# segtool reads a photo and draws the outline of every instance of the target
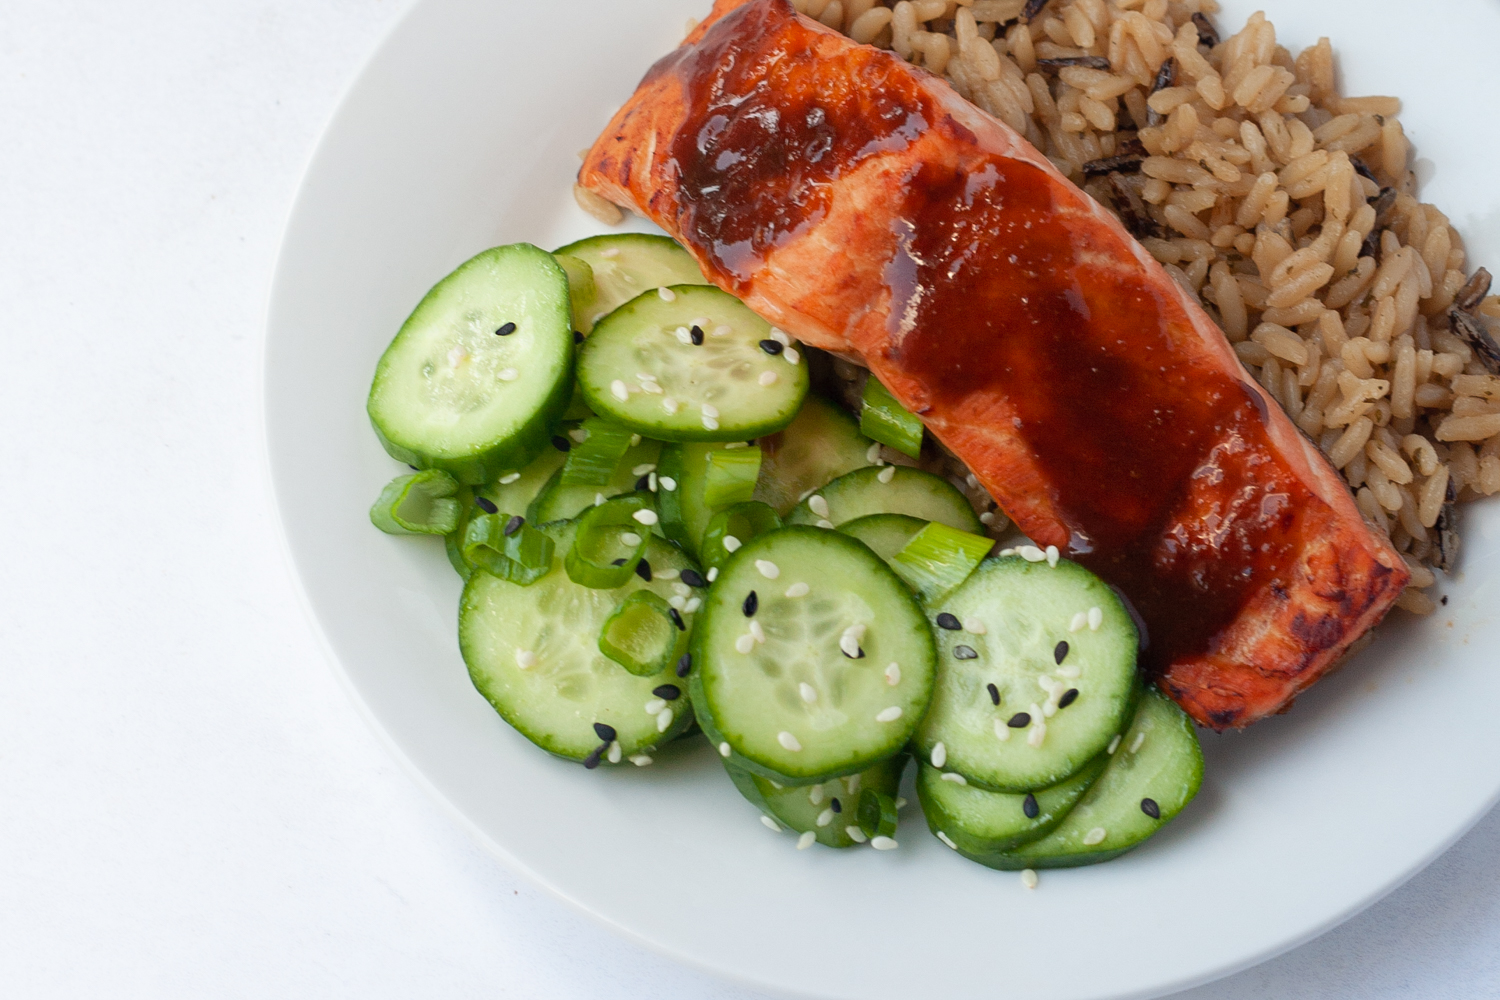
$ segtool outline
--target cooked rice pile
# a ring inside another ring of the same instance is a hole
[[[1336,92],[1332,49],[1326,37],[1296,57],[1276,43],[1274,27],[1258,12],[1239,33],[1222,40],[1207,17],[1220,9],[1210,0],[793,0],[799,11],[941,75],[960,93],[1022,133],[1063,172],[1118,217],[1221,325],[1243,363],[1346,477],[1368,522],[1390,536],[1414,572],[1399,605],[1418,614],[1432,611],[1433,567],[1452,570],[1457,550],[1453,504],[1500,491],[1500,352],[1491,336],[1500,326],[1500,296],[1487,296],[1490,276],[1482,270],[1468,280],[1462,240],[1439,209],[1418,201],[1395,97],[1343,98]]]

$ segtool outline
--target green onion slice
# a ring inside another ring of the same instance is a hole
[[[550,571],[556,545],[551,537],[523,522],[512,528],[514,516],[503,512],[495,514],[480,514],[471,519],[465,532],[462,548],[463,559],[473,567],[523,586],[533,583]]]
[[[615,470],[631,443],[632,432],[622,426],[597,417],[591,417],[583,421],[582,427],[587,436],[583,442],[574,445],[570,450],[562,472],[561,484],[571,486],[603,486],[608,484]]]
[[[599,638],[598,647],[603,654],[637,676],[650,676],[660,673],[677,660],[686,649],[687,633],[677,628],[668,603],[656,593],[644,589],[633,592],[619,605],[604,625]]]
[[[704,488],[704,504],[711,510],[751,500],[759,474],[763,455],[761,448],[757,446],[739,448],[715,450],[707,454],[707,471]]]
[[[905,409],[879,380],[872,375],[865,382],[859,430],[866,436],[914,458],[920,457],[924,426],[919,418]]]
[[[652,528],[635,516],[638,512],[651,511],[650,523],[655,524],[655,512],[648,495],[636,493],[620,497],[589,509],[579,519],[575,539],[565,558],[566,573],[576,584],[595,589],[613,589],[628,582],[645,552]]]
[[[375,526],[388,534],[407,535],[427,534],[444,535],[456,529],[461,515],[461,502],[456,497],[460,488],[458,482],[446,472],[438,469],[428,469],[393,479],[383,490],[370,511],[370,519]]]
[[[889,560],[893,569],[917,591],[925,602],[938,600],[966,580],[994,546],[993,539],[960,531],[938,522],[930,522]]]
[[[869,838],[880,836],[891,837],[895,834],[899,819],[896,803],[893,797],[868,788],[861,793],[857,806],[856,817],[859,828]]]
[[[782,520],[772,507],[759,501],[749,501],[735,504],[715,514],[705,530],[699,549],[705,569],[721,566],[733,552],[753,538],[782,527]]]

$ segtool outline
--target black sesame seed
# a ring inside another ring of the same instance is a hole
[[[599,765],[601,757],[608,749],[609,744],[606,743],[592,750],[582,763],[586,769],[595,769]]]
[[[507,522],[503,530],[503,534],[507,537],[512,536],[524,526],[525,522],[525,518],[519,515],[514,515]]]
[[[677,608],[670,608],[669,613],[674,625],[681,631],[686,631],[686,627],[683,619]]]
[[[845,651],[841,650],[846,657],[852,659],[860,659],[864,658],[866,654],[862,647],[857,647],[857,655],[851,656]]]
[[[758,609],[758,593],[752,589],[742,603],[742,610],[745,617],[753,617],[756,613]]]
[[[1065,660],[1069,653],[1070,649],[1069,643],[1065,641],[1060,641],[1056,646],[1054,650],[1054,659],[1056,664],[1061,665]]]
[[[758,346],[766,353],[773,356],[781,354],[784,349],[784,345],[775,340],[769,339],[759,341]]]
[[[839,799],[835,797],[830,800],[830,809],[836,814],[842,813],[842,806]]]
[[[1070,688],[1061,697],[1058,704],[1060,709],[1066,708],[1076,701],[1079,695],[1079,690],[1075,688]]]
[[[554,448],[562,452],[568,452],[571,448],[571,441],[563,436],[560,435],[552,437],[551,442]]]
[[[475,505],[488,514],[494,514],[498,513],[498,508],[492,501],[485,497],[481,496],[475,496]]]
[[[978,658],[978,653],[971,647],[967,645],[957,645],[953,651],[953,655],[956,659],[963,660],[970,660]]]
[[[573,334],[573,340],[575,344],[579,344],[584,340],[584,336],[582,332],[574,329]]]
[[[683,569],[680,574],[680,578],[682,582],[691,587],[698,588],[705,588],[708,586],[707,582],[696,570],[688,569]]]
[[[1153,799],[1148,797],[1142,799],[1140,805],[1142,812],[1154,819],[1160,819],[1160,809],[1158,803]]]
[[[607,744],[611,743],[617,739],[617,732],[615,728],[605,723],[595,722],[593,728],[597,736]]]
[[[1024,815],[1029,819],[1036,819],[1040,812],[1038,801],[1033,793],[1028,793],[1023,802],[1022,806]]]
[[[625,565],[628,560],[623,557],[616,559],[612,561],[611,565],[617,567]]]
[[[635,491],[648,491],[650,487],[650,475],[648,474],[642,476],[635,482]]]
[[[692,666],[692,657],[690,653],[685,653],[679,660],[676,667],[676,675],[680,678],[685,677],[690,673]]]
[[[1443,595],[1440,600],[1440,603],[1445,606],[1449,603],[1449,599],[1447,595]]]
[[[953,631],[957,631],[961,630],[962,626],[958,619],[953,614],[944,612],[939,614],[936,620],[939,627],[946,630]]]
[[[992,703],[997,707],[1001,702],[1001,697],[997,686],[993,683],[987,683],[987,689]]]
[[[642,559],[636,564],[635,572],[644,582],[652,582],[652,569],[649,563],[646,559]]]
[[[408,463],[408,467],[414,471],[420,471],[418,467],[414,465]]]
[[[517,328],[517,324],[513,322],[507,322],[498,328],[495,332],[497,336],[508,336],[514,333]]]
[[[1025,728],[1031,724],[1031,717],[1029,713],[1025,712],[1015,713],[1008,721],[1006,725],[1010,728],[1017,729]]]
[[[700,346],[704,343],[704,333],[700,326],[694,325],[690,331],[690,338],[693,345]]]
[[[671,684],[665,684],[652,689],[655,696],[667,701],[673,701],[679,698],[681,694],[681,690],[678,686]]]

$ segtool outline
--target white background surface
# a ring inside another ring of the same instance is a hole
[[[264,302],[283,223],[303,167],[343,88],[402,9],[394,0],[115,0],[3,0],[0,4],[0,448],[0,684],[0,995],[23,997],[494,996],[748,1000],[759,995],[678,966],[612,937],[512,874],[480,850],[390,761],[339,688],[299,607],[278,539],[260,466],[259,362]],[[1431,869],[1351,923],[1276,961],[1185,995],[1197,1000],[1263,997],[1500,997],[1500,816],[1492,815]],[[1421,789],[1392,789],[1392,808],[1420,808]]]

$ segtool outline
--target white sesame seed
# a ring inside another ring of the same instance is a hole
[[[726,742],[721,742],[718,747],[718,751],[722,757],[727,758],[731,756],[731,746]]]
[[[516,650],[515,657],[518,666],[524,670],[529,669],[537,664],[537,657],[534,652],[527,650]]]
[[[1088,619],[1087,612],[1078,612],[1072,617],[1069,627],[1069,633],[1075,633],[1087,627]]]
[[[658,732],[665,732],[672,724],[674,717],[674,711],[670,707],[657,714],[657,726]]]
[[[1081,668],[1076,665],[1068,664],[1057,668],[1057,672],[1060,677],[1071,679],[1075,679],[1081,676]]]
[[[580,427],[569,431],[569,437],[576,443],[581,444],[588,440],[589,434],[588,430]]]
[[[769,829],[777,833],[781,832],[781,828],[779,824],[769,816],[763,815],[761,817],[761,822]]]
[[[836,815],[830,807],[822,811],[818,816],[816,820],[816,825],[821,828],[830,825]]]
[[[802,750],[802,746],[795,735],[787,731],[783,731],[779,733],[777,738],[780,745],[785,749],[789,751],[797,752]]]
[[[655,374],[647,372],[638,372],[635,376],[638,381],[644,382],[649,381],[653,382],[657,380],[657,376]]]
[[[800,361],[800,356],[799,352],[792,348],[788,347],[783,351],[783,356],[788,363],[794,366],[798,365]]]
[[[1129,750],[1131,754],[1138,752],[1144,742],[1146,735],[1144,731],[1138,733],[1133,740]]]
[[[901,680],[901,670],[898,663],[892,661],[883,673],[889,686],[898,686]]]
[[[768,387],[774,385],[778,380],[778,375],[773,370],[765,370],[758,378],[758,384],[763,387]]]
[[[509,485],[517,481],[521,478],[521,472],[512,472],[502,476],[499,480],[500,485]]]
[[[1017,553],[1024,559],[1029,562],[1041,562],[1046,560],[1046,555],[1042,550],[1034,546],[1026,545],[1018,548]]]
[[[770,338],[781,344],[784,347],[791,346],[791,341],[787,334],[778,328],[773,326],[770,331]]]
[[[766,560],[756,560],[755,565],[760,574],[767,579],[774,580],[778,578],[780,574],[779,567],[773,562]]]
[[[685,598],[691,595],[693,589],[686,584],[672,578],[668,578],[663,574],[656,574],[663,579],[673,579],[672,588],[674,594]]]
[[[638,447],[642,441],[642,437],[639,433],[634,433],[630,436],[629,443],[629,447]]]
[[[701,412],[705,417],[716,418],[721,415],[715,406],[705,403],[701,405]]]
[[[896,471],[896,466],[888,466],[876,475],[878,479],[882,484],[889,484],[893,481]]]
[[[805,596],[810,592],[810,588],[808,584],[804,582],[793,583],[786,591],[784,595],[788,598],[799,598]]]
[[[672,397],[668,396],[664,396],[662,403],[663,409],[670,415],[675,415],[679,409],[679,403]]]
[[[647,766],[653,763],[653,758],[645,754],[632,755],[629,759],[635,766],[642,767]]]
[[[736,450],[750,447],[749,443],[744,441],[735,441],[726,443],[723,446],[723,450]]]
[[[930,759],[932,766],[941,769],[946,762],[947,756],[947,749],[944,743],[940,741],[934,745],[931,752]]]
[[[632,547],[640,545],[642,541],[641,535],[631,532],[623,532],[620,536],[620,542],[627,547]]]
[[[1059,685],[1057,681],[1044,674],[1038,676],[1036,679],[1038,686],[1048,693],[1049,697]]]
[[[941,780],[947,781],[953,783],[963,786],[967,785],[966,778],[962,775],[955,772],[946,772],[941,775]]]
[[[973,473],[969,473],[966,477],[965,481],[968,489],[972,490],[977,488],[979,484],[977,478]]]
[[[711,332],[712,336],[720,337],[730,335],[733,331],[731,327],[726,325],[718,325]]]
[[[633,512],[632,518],[643,525],[650,526],[656,525],[659,521],[659,515],[653,510],[648,508],[644,508]]]
[[[602,493],[596,493],[594,500],[594,506],[602,506],[605,502],[605,498]]]
[[[724,549],[729,552],[732,553],[739,549],[742,544],[738,538],[732,535],[726,535],[722,542]]]
[[[1045,718],[1053,718],[1059,709],[1055,700],[1049,700],[1043,707],[1043,714]]]
[[[754,637],[748,633],[736,639],[735,644],[736,651],[747,656],[753,650],[755,643]]]
[[[648,474],[648,489],[652,492],[657,492],[659,482],[657,473],[654,471]]]
[[[1004,719],[996,718],[993,723],[994,732],[997,738],[1002,742],[1007,742],[1011,736],[1011,732]]]
[[[766,640],[765,634],[763,628],[758,620],[752,619],[749,623],[748,629],[755,642],[759,644],[764,644]]]
[[[663,568],[654,571],[654,576],[659,579],[669,581],[677,581],[680,577],[680,571],[675,568]]]
[[[905,808],[908,803],[908,801],[903,797],[898,796],[895,800],[895,805],[898,810]]]
[[[677,296],[670,288],[664,287],[658,288],[658,295],[663,301],[670,302],[675,301]]]
[[[982,524],[986,526],[994,525],[995,515],[993,512],[986,512],[979,515],[979,519]]]
[[[866,458],[869,463],[877,463],[881,461],[881,446],[879,442],[873,442],[867,450]]]
[[[858,773],[845,777],[844,780],[848,793],[852,795],[859,791],[861,785],[862,775]]]
[[[718,567],[711,567],[707,573],[706,580],[711,583],[717,579],[719,571],[718,572]]]
[[[1118,748],[1122,738],[1120,734],[1116,734],[1111,740],[1107,748],[1107,753],[1113,755]]]
[[[877,722],[885,723],[899,720],[902,716],[904,710],[899,706],[891,706],[878,713],[875,717]]]
[[[860,651],[860,644],[865,631],[865,626],[861,624],[855,624],[846,629],[840,638],[839,645],[842,652],[851,659],[859,659]]]
[[[644,704],[644,710],[646,714],[655,716],[666,707],[666,701],[659,697],[655,697]]]
[[[1091,631],[1096,631],[1102,626],[1103,620],[1103,610],[1097,607],[1091,607],[1087,613],[1087,622],[1088,626]]]
[[[809,788],[809,802],[815,806],[821,804],[825,797],[825,790],[822,784],[815,784]]]
[[[686,598],[681,594],[671,596],[668,600],[669,606],[679,611],[684,611],[686,607]]]
[[[685,606],[681,609],[684,613],[691,614],[695,613],[702,607],[702,600],[697,597],[692,597],[686,600]]]
[[[1039,711],[1033,718],[1032,724],[1028,732],[1027,740],[1028,746],[1035,748],[1041,747],[1045,739],[1047,727],[1041,713]]]
[[[1009,557],[1015,555],[1016,551],[1014,548],[1006,548],[999,551],[998,555],[1002,558]]]
[[[599,256],[602,258],[612,258],[618,256],[621,251],[618,247],[610,247],[600,251]]]
[[[945,845],[954,850],[958,849],[956,844],[944,831],[938,831],[936,835]]]
[[[636,477],[646,475],[656,470],[657,466],[652,463],[645,463],[634,467],[631,474]]]
[[[816,527],[823,529],[832,529],[836,526],[829,520],[825,519],[819,519],[816,523]]]
[[[878,836],[871,839],[870,844],[874,849],[883,851],[896,849],[899,845],[898,842],[891,838],[883,836]]]
[[[1037,872],[1029,868],[1022,871],[1020,877],[1021,882],[1024,887],[1030,890],[1034,890],[1037,886],[1039,880]]]
[[[963,620],[962,625],[963,629],[971,634],[979,635],[983,635],[987,633],[987,628],[985,624],[982,620],[975,617],[970,617]]]
[[[816,834],[810,830],[801,834],[796,845],[798,850],[803,850],[809,848],[816,840]]]
[[[709,322],[708,317],[697,317],[690,322],[690,326],[696,326],[701,329],[707,326]]]
[[[1054,545],[1049,545],[1045,551],[1046,559],[1050,567],[1055,568],[1060,558],[1060,554],[1058,548]]]
[[[668,492],[676,491],[677,485],[676,481],[673,477],[661,476],[658,481],[662,489]]]
[[[771,779],[767,779],[774,789],[780,791],[784,790],[784,786],[778,782]]]
[[[516,381],[519,377],[519,373],[517,369],[508,367],[502,370],[498,373],[498,377],[501,381],[508,382]]]
[[[682,344],[687,346],[691,346],[692,342],[690,330],[686,327],[679,327],[675,332],[676,339]]]
[[[819,517],[825,518],[829,516],[829,508],[826,499],[820,495],[814,494],[808,498],[807,502],[810,510]]]
[[[619,763],[622,758],[622,750],[618,741],[612,741],[607,756],[608,761],[613,764]]]
[[[799,692],[800,696],[805,703],[812,704],[818,700],[818,695],[816,689],[811,685],[805,682],[799,683]]]
[[[629,397],[628,389],[626,385],[622,380],[617,379],[612,381],[611,386],[611,392],[615,398],[621,401],[627,401]]]
[[[850,839],[856,843],[862,844],[866,842],[866,836],[858,826],[851,825],[845,827],[845,833]]]
[[[1099,844],[1106,838],[1107,834],[1106,830],[1101,827],[1096,827],[1088,831],[1082,839],[1082,843],[1087,846],[1091,846]]]

